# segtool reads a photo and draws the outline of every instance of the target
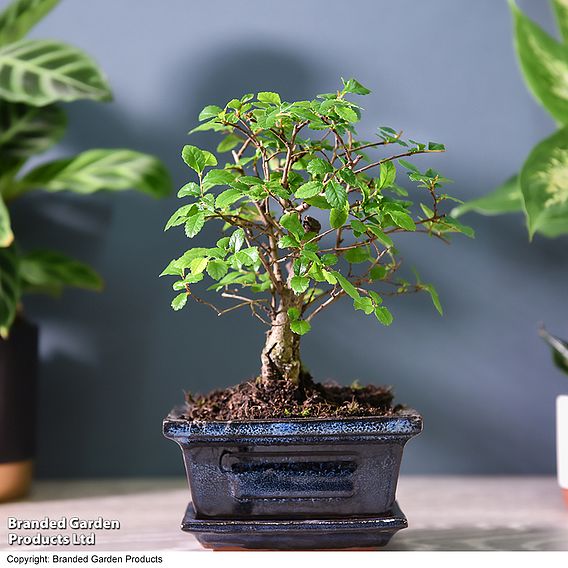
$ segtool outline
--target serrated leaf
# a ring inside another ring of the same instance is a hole
[[[300,239],[302,238],[305,232],[303,228],[298,214],[294,212],[290,212],[284,214],[280,219],[280,224],[297,238]]]
[[[348,209],[340,209],[332,208],[330,212],[330,226],[335,229],[341,228],[347,220],[348,216]]]
[[[197,173],[201,174],[207,166],[217,166],[217,160],[214,155],[207,151],[191,145],[185,145],[182,150],[182,158],[187,165]]]
[[[288,318],[293,321],[295,320],[299,320],[301,313],[299,309],[295,307],[292,307],[287,310]]]
[[[356,112],[351,108],[347,106],[339,105],[335,105],[335,112],[345,121],[350,123],[357,122],[359,118]]]
[[[13,102],[20,102],[35,106],[44,106],[59,101],[67,102],[81,99],[110,100],[111,92],[106,80],[96,63],[84,52],[76,48],[57,41],[47,40],[23,39],[0,48],[0,98]]]
[[[282,249],[287,248],[295,248],[299,247],[299,242],[291,233],[290,235],[286,235],[280,238],[278,242],[278,247]]]
[[[351,78],[346,81],[342,78],[343,86],[344,84],[343,92],[347,93],[351,93],[361,95],[366,95],[372,92],[356,80],[353,78]]]
[[[178,191],[177,196],[178,198],[189,197],[198,197],[201,195],[201,191],[200,187],[197,183],[193,182],[188,182]]]
[[[369,229],[377,238],[377,240],[387,248],[395,246],[392,240],[388,235],[384,233],[378,225],[372,224],[371,223],[367,225]]]
[[[514,20],[515,46],[523,74],[529,88],[535,97],[560,124],[568,124],[568,50],[566,46],[556,41],[525,15],[514,2],[510,2],[512,12]]]
[[[243,141],[242,139],[237,136],[233,134],[229,134],[218,144],[217,148],[217,152],[222,153],[229,151],[236,147],[240,143]]]
[[[224,209],[228,207],[243,197],[241,191],[232,188],[224,191],[216,197],[215,203],[216,207],[220,209]]]
[[[205,257],[200,258],[196,258],[191,261],[190,266],[190,270],[193,275],[201,274],[207,267],[209,259]]]
[[[235,175],[228,170],[216,169],[212,169],[204,177],[202,182],[202,186],[204,190],[208,190],[214,187],[222,185],[228,185],[235,180]]]
[[[375,308],[374,312],[377,319],[381,324],[387,326],[391,325],[392,321],[393,321],[393,317],[390,311],[385,306],[379,306]]]
[[[169,263],[160,274],[160,277],[168,275],[175,276],[183,276],[183,269],[179,267],[178,263],[178,259],[171,260]]]
[[[309,322],[305,320],[291,320],[290,323],[290,327],[293,332],[301,336],[307,333],[311,330],[311,326]]]
[[[295,195],[298,198],[302,199],[306,199],[314,197],[318,195],[323,189],[323,184],[318,181],[311,181],[302,185],[296,190]]]
[[[182,309],[187,303],[188,296],[186,292],[183,292],[174,297],[174,298],[171,303],[171,306],[174,311],[178,311]]]
[[[443,315],[443,309],[437,292],[433,285],[429,284],[424,286],[424,288],[429,294],[432,300],[432,302],[436,309],[440,315]]]
[[[364,246],[345,251],[344,255],[343,255],[346,261],[352,264],[367,262],[370,258],[370,253],[368,247]]]
[[[308,288],[311,280],[307,277],[297,276],[293,276],[290,281],[290,286],[294,292],[298,295],[304,293]]]
[[[530,238],[537,231],[553,236],[568,233],[568,167],[568,128],[564,128],[538,144],[530,153],[522,169],[520,176],[520,185],[523,196]]]
[[[229,245],[230,249],[235,253],[239,251],[242,247],[245,241],[245,235],[244,230],[240,228],[233,232],[230,238]]]
[[[333,208],[338,209],[344,209],[347,205],[347,192],[344,186],[334,180],[332,180],[326,185],[325,190],[325,197],[327,201]]]
[[[221,260],[217,260],[213,259],[215,260],[210,260],[207,266],[206,270],[210,277],[216,280],[220,280],[222,278],[227,274],[228,270],[228,264]]]
[[[354,300],[358,300],[360,297],[360,295],[356,288],[342,275],[336,271],[331,272],[335,277],[340,286],[344,291],[348,295]]]
[[[552,4],[554,11],[556,21],[562,38],[565,45],[568,41],[568,0],[552,0]]]
[[[153,156],[127,149],[92,149],[84,152],[74,157],[55,161],[37,167],[23,177],[19,184],[29,189],[44,189],[48,191],[70,191],[82,194],[90,194],[101,190],[118,191],[136,189],[157,197],[168,195],[171,190],[171,179],[162,162]]]
[[[392,187],[394,185],[396,177],[396,167],[393,162],[389,161],[380,164],[379,187],[380,189]]]
[[[314,176],[327,174],[333,172],[334,170],[333,166],[327,161],[320,158],[315,158],[310,161],[306,167],[307,171]]]
[[[362,297],[354,300],[353,305],[355,310],[359,310],[363,311],[366,315],[370,315],[375,310],[373,303],[371,299],[367,297]]]
[[[215,118],[223,111],[219,106],[215,105],[206,105],[200,113],[198,117],[198,121],[203,121]]]
[[[272,92],[259,92],[257,97],[259,101],[263,102],[268,103],[279,105],[281,104],[281,99],[279,94]]]
[[[185,227],[185,233],[188,238],[193,238],[200,232],[203,227],[205,223],[205,213],[202,211],[198,211],[189,217],[185,222],[184,229]]]
[[[388,215],[392,220],[395,225],[408,231],[415,231],[416,227],[415,223],[411,216],[405,212],[393,210],[389,210]]]

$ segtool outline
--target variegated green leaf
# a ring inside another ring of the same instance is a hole
[[[10,327],[15,319],[18,303],[20,299],[21,293],[20,281],[18,267],[18,259],[13,247],[8,248],[0,248],[0,336],[6,339]]]
[[[1,196],[0,197],[0,248],[6,247],[10,246],[14,238],[14,236],[11,228],[10,217],[8,210]]]
[[[517,6],[513,0],[510,3],[514,19],[515,46],[523,74],[529,88],[537,99],[560,124],[568,124],[568,47],[560,43],[545,32],[522,12]]]
[[[0,167],[17,162],[23,162],[31,156],[43,152],[59,141],[65,131],[66,123],[66,117],[64,112],[56,106],[34,107],[22,104],[17,104],[0,101]]]
[[[26,175],[21,181],[22,191],[41,188],[50,191],[63,191],[67,190],[82,194],[88,194],[103,190],[115,191],[137,189],[156,197],[167,195],[171,189],[170,176],[162,163],[156,158],[150,155],[127,149],[94,149],[82,153],[72,158],[59,160],[37,167]]]
[[[14,102],[21,102],[35,106],[44,106],[59,101],[72,101],[80,99],[109,100],[111,96],[110,89],[102,73],[93,59],[77,48],[52,40],[32,40],[24,39],[0,49],[0,98]]]
[[[87,265],[83,263],[70,258],[58,252],[50,251],[35,251],[22,256],[20,260],[20,274],[23,288],[27,291],[40,291],[58,294],[67,286],[93,290],[100,290],[103,284],[101,279],[95,271]]]
[[[4,10],[0,15],[0,46],[8,44],[17,41],[25,36],[32,27],[38,22],[59,3],[59,0],[13,0]]]
[[[532,151],[526,161],[521,172],[520,184],[524,199],[528,228],[531,238],[537,231],[551,237],[568,233],[568,128],[564,128],[538,144]]]
[[[564,43],[568,42],[568,0],[553,0],[552,3],[557,23],[562,39],[563,37]]]

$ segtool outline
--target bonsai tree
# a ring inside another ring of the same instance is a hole
[[[15,317],[23,294],[30,292],[59,293],[65,285],[98,290],[102,284],[100,277],[87,265],[54,251],[22,251],[15,242],[8,207],[20,196],[40,190],[51,192],[70,191],[80,194],[89,194],[102,190],[118,191],[134,188],[156,197],[166,195],[170,190],[171,183],[167,171],[159,160],[152,156],[128,149],[94,149],[69,158],[61,159],[23,170],[30,160],[50,148],[59,141],[65,132],[66,120],[64,110],[55,103],[87,99],[102,101],[110,100],[111,92],[104,76],[94,61],[81,50],[57,41],[26,39],[25,34],[57,4],[59,0],[14,0],[0,15],[0,336],[6,337]]]
[[[182,225],[188,238],[193,240],[207,223],[217,222],[226,234],[210,247],[193,247],[171,262],[161,274],[175,276],[173,310],[179,310],[192,301],[206,305],[220,315],[245,307],[267,327],[266,342],[262,351],[260,384],[280,380],[300,388],[307,377],[301,366],[300,337],[309,332],[316,317],[343,297],[349,298],[355,309],[375,318],[383,325],[390,325],[393,318],[385,298],[421,291],[429,293],[438,312],[443,312],[434,286],[418,279],[410,281],[399,276],[401,262],[393,240],[399,233],[420,233],[446,241],[451,233],[473,234],[471,230],[443,212],[443,203],[450,198],[441,188],[448,180],[432,169],[421,170],[404,158],[445,151],[443,144],[402,139],[402,132],[381,126],[373,140],[358,139],[355,127],[361,117],[361,107],[350,98],[371,92],[354,79],[348,79],[336,93],[320,95],[311,101],[283,102],[276,92],[263,92],[230,100],[224,107],[206,106],[198,117],[202,124],[191,132],[212,130],[224,136],[217,148],[217,155],[192,145],[185,145],[181,156],[195,176],[179,190],[178,197],[186,202],[170,217],[165,230]],[[415,208],[406,190],[397,184],[397,168],[402,168],[417,186],[419,208]],[[196,285],[201,282],[232,304],[220,306],[201,296]],[[392,154],[383,155],[390,147],[395,149]]]

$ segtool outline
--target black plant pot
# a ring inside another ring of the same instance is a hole
[[[174,411],[163,422],[164,435],[178,443],[182,449],[192,500],[182,524],[182,529],[194,533],[202,544],[212,547],[275,548],[342,548],[380,546],[386,544],[394,532],[406,526],[406,520],[394,501],[403,448],[407,441],[422,431],[422,417],[414,411],[408,410],[394,416],[342,419],[295,419],[268,421],[190,422]]]
[[[35,452],[36,408],[38,356],[38,331],[36,326],[20,318],[12,326],[8,340],[0,339],[0,501],[16,498],[25,494],[29,488],[32,470],[32,462]]]

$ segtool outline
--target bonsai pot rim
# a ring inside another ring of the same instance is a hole
[[[410,438],[420,433],[423,428],[423,417],[414,409],[408,408],[391,415],[352,417],[314,418],[283,418],[219,421],[202,421],[183,418],[183,409],[177,407],[163,421],[163,435],[181,444],[205,443],[210,444],[222,444],[236,439],[244,443],[259,443],[264,438],[269,438],[272,443],[276,440],[280,443],[292,443],[302,439],[304,443],[343,440],[351,440],[360,442],[396,438]]]

